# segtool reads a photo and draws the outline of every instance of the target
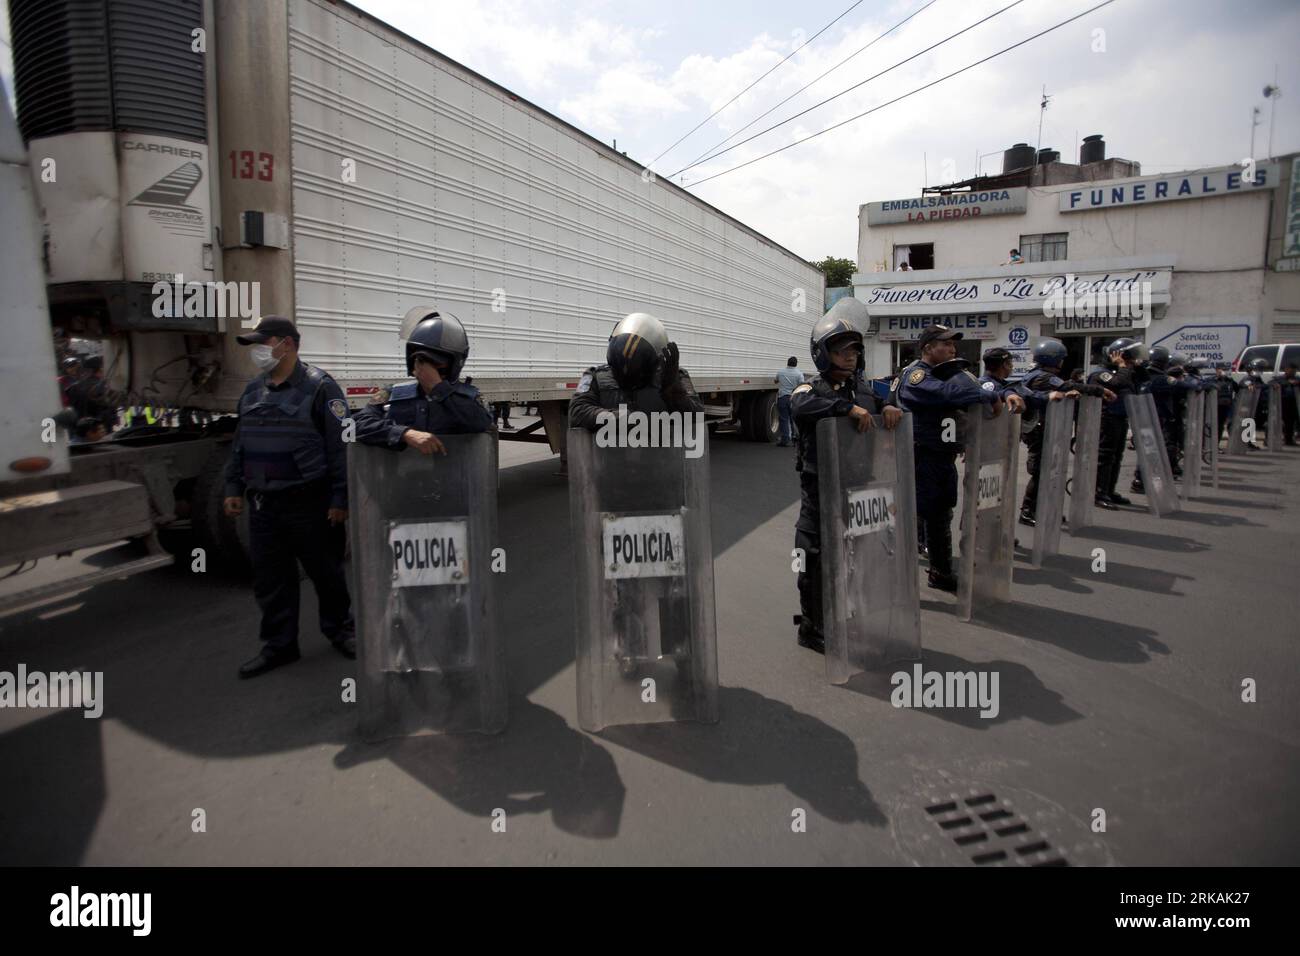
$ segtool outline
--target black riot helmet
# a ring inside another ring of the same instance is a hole
[[[1126,337],[1122,337],[1113,341],[1105,350],[1106,357],[1113,362],[1116,355],[1122,355],[1129,361],[1137,365],[1143,364],[1147,358],[1147,349],[1143,343]]]
[[[1034,364],[1042,368],[1061,368],[1068,355],[1068,351],[1064,343],[1054,338],[1045,338],[1038,341],[1033,347],[1032,356]]]
[[[1262,373],[1270,370],[1270,364],[1266,359],[1260,358],[1256,358],[1249,363],[1247,367],[1249,372]]]
[[[1149,360],[1151,365],[1160,370],[1167,370],[1171,361],[1172,354],[1168,348],[1158,345],[1151,348],[1149,354]]]
[[[626,390],[634,390],[650,384],[668,343],[667,333],[661,321],[649,314],[640,312],[627,315],[615,327],[608,341],[606,361],[620,387]]]
[[[865,370],[864,338],[860,330],[868,320],[866,307],[861,301],[851,296],[847,296],[837,301],[815,325],[810,336],[810,354],[819,373],[825,373],[833,367],[831,356],[832,347],[839,348],[845,340],[857,342],[861,349],[858,361],[858,371]]]
[[[399,330],[399,337],[404,345],[407,375],[413,375],[416,355],[423,355],[438,364],[448,366],[442,377],[452,383],[458,380],[469,353],[468,337],[462,324],[457,318],[449,313],[441,312],[430,306],[419,306],[408,311]]]

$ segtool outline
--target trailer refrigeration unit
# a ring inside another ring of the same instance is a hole
[[[563,456],[567,404],[585,367],[602,362],[609,331],[623,314],[645,310],[664,320],[713,422],[734,422],[752,440],[777,439],[774,375],[791,354],[801,355],[823,299],[823,275],[799,257],[544,110],[343,2],[311,0],[9,0],[18,117],[44,226],[43,257],[51,325],[102,340],[111,382],[134,402],[172,410],[175,425],[112,442],[113,449],[73,455],[69,475],[7,476],[5,496],[70,487],[105,478],[108,457],[113,479],[144,486],[155,526],[191,525],[199,543],[220,553],[239,553],[240,532],[220,515],[220,478],[238,397],[255,370],[234,339],[261,314],[291,314],[302,332],[302,358],[330,371],[356,406],[404,375],[396,335],[403,314],[426,303],[459,316],[470,332],[472,348],[466,370],[487,400],[538,403],[542,420],[530,433],[503,437],[546,442]]]

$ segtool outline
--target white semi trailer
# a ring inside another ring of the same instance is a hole
[[[778,432],[773,376],[791,354],[802,355],[825,291],[821,273],[795,254],[551,114],[344,2],[312,0],[9,0],[18,116],[44,224],[43,254],[51,325],[102,341],[112,384],[142,404],[169,409],[172,425],[118,438],[114,450],[139,452],[132,464],[114,463],[110,476],[146,487],[155,526],[192,526],[201,543],[220,552],[239,552],[239,533],[219,514],[220,476],[239,393],[254,370],[233,338],[259,314],[290,314],[301,330],[303,359],[331,371],[355,405],[405,375],[396,330],[408,308],[429,303],[460,317],[472,337],[468,373],[488,401],[537,402],[541,420],[530,433],[501,437],[544,442],[563,456],[567,403],[584,368],[602,361],[610,329],[627,312],[648,311],[665,321],[713,421],[735,423],[752,440],[774,441]],[[74,454],[68,475],[7,476],[4,495],[71,487],[105,477],[105,450]],[[160,282],[183,295],[159,295]]]

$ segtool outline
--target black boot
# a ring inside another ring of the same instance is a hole
[[[1022,508],[1019,514],[1019,522],[1027,526],[1032,527],[1036,526],[1036,518],[1033,510],[1026,508]]]

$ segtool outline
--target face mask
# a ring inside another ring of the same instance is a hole
[[[264,371],[268,371],[274,368],[280,360],[273,355],[274,351],[272,347],[264,344],[254,345],[251,349],[251,356],[252,360],[257,367]]]

